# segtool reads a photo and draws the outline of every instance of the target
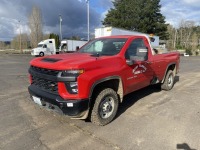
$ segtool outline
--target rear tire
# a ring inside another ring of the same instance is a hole
[[[40,52],[39,55],[41,57],[45,56],[44,55],[44,52]]]
[[[167,74],[164,81],[161,85],[161,89],[164,90],[168,91],[172,89],[174,85],[174,75],[172,70],[169,70],[167,73]]]
[[[99,92],[94,103],[94,105],[91,111],[91,122],[97,125],[99,125],[103,126],[109,123],[113,120],[116,115],[118,108],[119,102],[117,93],[112,89],[110,88],[106,88]]]

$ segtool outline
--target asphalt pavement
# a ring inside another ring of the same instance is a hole
[[[154,87],[148,87],[125,96],[125,100],[120,106],[119,111],[115,120],[109,124],[103,127],[94,125],[90,122],[82,120],[73,120],[67,117],[42,108],[30,101],[30,98],[27,89],[29,85],[28,73],[29,61],[33,58],[29,55],[17,55],[0,54],[0,150],[52,150],[56,149],[65,150],[123,150],[177,150],[175,149],[187,150],[200,149],[200,61],[200,57],[181,57],[180,72],[176,78],[176,82],[173,89],[169,92],[165,91],[161,91]]]

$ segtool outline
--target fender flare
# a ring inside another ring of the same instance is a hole
[[[117,93],[118,94],[120,98],[120,102],[124,101],[123,100],[123,95],[124,93],[122,80],[120,76],[111,76],[103,78],[99,80],[98,80],[94,83],[93,84],[90,90],[89,97],[88,109],[87,110],[82,117],[76,119],[86,119],[88,116],[89,115],[92,103],[92,95],[95,88],[95,87],[101,83],[106,82],[104,81],[108,81],[114,79],[120,80],[119,81],[119,85]]]
[[[119,85],[117,93],[120,97],[120,102],[124,101],[123,100],[123,95],[124,93],[122,80],[120,76],[108,76],[110,77],[106,77],[99,80],[95,82],[92,86],[90,90],[89,97],[89,99],[91,99],[93,92],[96,86],[99,85],[99,84],[104,82],[107,81],[115,79],[119,80]]]
[[[166,68],[164,76],[161,82],[162,84],[164,82],[165,78],[170,66],[173,65],[175,65],[175,67],[173,71],[174,75],[176,74],[176,63],[175,62],[168,64],[168,66]]]

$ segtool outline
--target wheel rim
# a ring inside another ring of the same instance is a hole
[[[100,108],[100,114],[101,118],[105,119],[110,117],[112,115],[114,108],[114,98],[110,97],[112,96],[107,96],[107,98],[106,96],[102,102],[101,101]]]
[[[173,84],[173,75],[171,74],[168,79],[168,87],[171,87]]]

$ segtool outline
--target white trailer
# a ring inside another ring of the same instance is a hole
[[[56,54],[56,52],[55,39],[46,39],[48,40],[44,40],[38,43],[38,46],[36,48],[32,49],[31,54],[31,55],[36,56],[41,56],[41,57],[45,55],[49,55]]]
[[[63,40],[62,39],[61,44],[59,48],[59,52],[69,52],[67,53],[73,52],[77,50],[81,47],[87,43],[87,41],[73,40]]]
[[[118,28],[112,27],[103,27],[99,28],[96,28],[95,31],[95,38],[106,36],[117,35],[147,35],[145,36],[151,37],[151,35],[135,31],[132,31]],[[159,45],[159,36],[154,36],[152,37],[156,40],[152,41],[151,42],[152,47],[158,47]]]

